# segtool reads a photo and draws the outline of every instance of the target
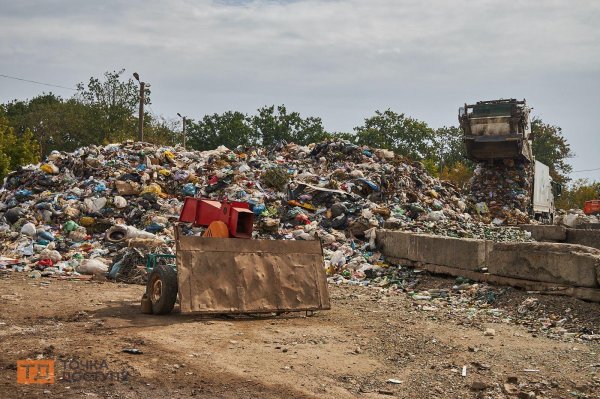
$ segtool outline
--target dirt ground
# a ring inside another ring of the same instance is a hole
[[[597,334],[600,329],[600,304],[587,303],[570,298],[536,295],[514,290],[503,291],[494,307],[505,310],[504,317],[472,316],[473,309],[422,304],[403,293],[389,293],[373,288],[329,285],[333,308],[310,317],[303,314],[253,317],[210,317],[183,315],[177,311],[169,316],[152,316],[139,313],[139,300],[145,287],[108,282],[63,281],[52,279],[31,279],[21,273],[8,273],[0,278],[0,398],[62,397],[105,398],[402,398],[521,398],[600,398],[600,341],[584,341],[573,335],[551,340],[537,328],[535,321],[508,317],[525,298],[538,297],[540,306],[558,318],[568,313],[569,328]],[[55,359],[56,381],[53,385],[23,385],[16,382],[18,359]],[[419,284],[424,287],[452,287],[453,280],[427,276]],[[142,354],[123,353],[126,348],[138,349]]]

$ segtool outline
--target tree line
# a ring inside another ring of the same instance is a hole
[[[465,158],[461,130],[455,126],[432,128],[425,122],[391,110],[377,111],[350,132],[329,132],[324,127],[320,117],[304,116],[297,112],[288,110],[285,105],[262,106],[253,115],[235,111],[206,115],[196,120],[186,119],[187,147],[198,150],[210,150],[222,145],[232,148],[239,146],[269,146],[276,142],[285,141],[304,145],[328,139],[341,138],[356,144],[389,149],[410,159],[423,162],[430,174],[452,181],[461,188],[465,188],[472,174],[473,165]],[[137,139],[139,89],[135,81],[124,76],[125,70],[106,72],[101,78],[91,77],[87,83],[79,83],[75,94],[70,98],[63,98],[51,93],[45,93],[29,100],[15,100],[0,105],[0,179],[19,166],[37,161],[54,150],[71,151],[86,145],[99,145]],[[537,159],[550,166],[554,180],[566,183],[571,169],[568,160],[573,154],[561,128],[533,118],[532,129],[535,136],[533,151]],[[178,120],[162,118],[149,111],[145,106],[144,135],[147,142],[164,145],[174,145],[182,142],[181,127]],[[151,91],[146,87],[144,104],[151,105]]]

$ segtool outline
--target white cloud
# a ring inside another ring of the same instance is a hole
[[[600,42],[600,3],[596,1],[449,1],[445,0],[253,1],[106,1],[102,2],[60,1],[33,2],[0,0],[0,72],[69,86],[110,69],[136,70],[153,85],[153,109],[171,115],[180,110],[198,118],[204,113],[238,109],[248,112],[264,104],[283,103],[306,114],[320,115],[331,130],[349,130],[376,109],[390,107],[426,120],[435,126],[456,123],[456,109],[462,102],[495,97],[526,97],[547,120],[562,126],[580,156],[574,166],[597,166],[585,142],[596,138],[592,123],[582,123],[599,102]],[[0,101],[35,95],[40,89],[0,80]]]

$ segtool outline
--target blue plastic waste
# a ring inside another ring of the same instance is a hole
[[[379,186],[376,184],[366,179],[362,178],[358,179],[358,180],[366,184],[372,189],[375,191],[379,191]]]
[[[152,233],[156,233],[162,231],[165,227],[164,225],[157,223],[153,222],[145,228],[145,230]]]
[[[31,190],[25,189],[21,189],[23,190],[18,190],[15,194],[15,196],[19,198],[23,198],[28,197],[33,195],[33,193]]]
[[[116,262],[112,267],[109,273],[108,272],[108,277],[111,279],[116,279],[117,275],[120,271],[122,266],[121,262]]]
[[[196,193],[196,188],[194,184],[192,183],[186,183],[182,188],[182,193],[187,196],[194,196]]]
[[[55,238],[52,233],[45,231],[41,231],[37,233],[38,237],[44,240],[53,241],[55,241]]]
[[[255,215],[259,215],[266,210],[266,206],[263,204],[255,204],[252,210],[253,211]]]

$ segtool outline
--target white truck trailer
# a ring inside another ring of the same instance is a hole
[[[548,166],[536,160],[535,160],[534,165],[532,197],[532,212],[535,219],[548,223],[552,223],[555,214],[554,191],[553,181],[550,175]]]

